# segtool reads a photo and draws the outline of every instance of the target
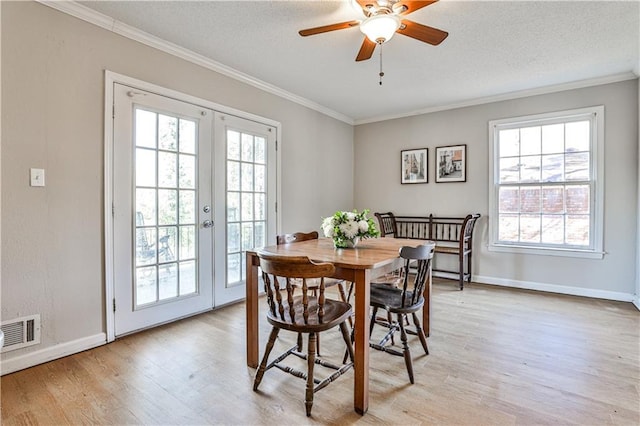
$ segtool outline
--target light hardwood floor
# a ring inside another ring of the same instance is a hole
[[[254,370],[246,367],[244,341],[244,304],[238,304],[129,336],[108,345],[1,377],[2,425],[27,424],[256,424],[345,424],[536,425],[540,424],[615,425],[640,425],[640,313],[630,304],[472,284],[459,291],[454,281],[441,281],[434,284],[430,356],[423,355],[418,340],[409,341],[413,352],[416,384],[410,386],[402,358],[375,351],[371,353],[370,410],[364,417],[353,412],[353,371],[346,374],[316,394],[311,418],[304,417],[304,382],[274,369],[266,373],[259,392],[252,392]],[[337,331],[322,335],[322,353],[342,356],[343,344]],[[282,349],[296,337],[282,331],[278,344]],[[269,331],[266,320],[261,322],[261,354]]]

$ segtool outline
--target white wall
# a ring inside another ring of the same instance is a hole
[[[42,320],[42,344],[2,354],[3,372],[9,360],[50,358],[103,342],[105,329],[103,210],[104,184],[103,180],[104,70],[112,71],[280,122],[283,128],[280,142],[282,179],[281,232],[318,229],[322,217],[341,209],[353,207],[353,127],[312,110],[118,35],[34,2],[1,2],[2,72],[2,134],[1,193],[2,213],[1,264],[2,304],[0,312],[3,320],[39,313]],[[28,180],[30,167],[46,169],[46,188],[30,188]]]
[[[638,214],[638,79],[617,83],[499,102],[356,126],[354,146],[356,162],[355,205],[370,207],[374,211],[392,211],[398,214],[425,215],[429,213],[444,216],[479,212],[484,216],[477,226],[474,236],[473,274],[475,279],[482,282],[531,288],[631,301],[635,291]],[[489,152],[488,125],[489,120],[584,107],[605,105],[605,257],[599,260],[489,252],[487,247],[488,184],[489,180],[488,159]],[[467,144],[467,183],[435,183],[435,146]],[[429,147],[429,184],[400,185],[400,149]]]

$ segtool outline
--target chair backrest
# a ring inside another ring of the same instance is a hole
[[[284,234],[276,236],[277,245],[305,241],[314,239],[318,239],[319,235],[317,231],[313,231],[308,233],[298,232],[290,234]]]
[[[481,215],[479,213],[475,213],[466,216],[463,226],[463,237],[461,240],[468,243],[468,247],[471,247],[474,227],[477,220]]]
[[[325,290],[324,277],[332,275],[336,269],[332,263],[314,263],[305,256],[282,256],[258,252],[269,309],[272,316],[283,322],[293,324],[300,323],[300,319],[306,323],[323,323],[325,299],[324,294]],[[296,309],[296,303],[300,303],[294,300],[294,280],[303,283],[297,287],[302,289],[302,295],[298,297],[302,304],[302,309]],[[319,281],[319,286],[307,286],[307,280]],[[315,303],[311,304],[312,297],[309,297],[316,291]]]
[[[422,302],[423,298],[423,292],[430,275],[431,263],[433,256],[436,243],[432,241],[429,241],[424,244],[414,248],[413,247],[405,246],[400,249],[400,257],[405,258],[404,273],[404,279],[402,289],[402,307],[409,307]],[[413,283],[413,288],[410,288],[410,268],[415,271]]]
[[[390,212],[385,213],[374,213],[379,223],[380,233],[381,237],[385,237],[387,236],[391,237],[395,237],[396,233],[397,233],[395,216]]]

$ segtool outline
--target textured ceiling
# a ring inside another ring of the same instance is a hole
[[[311,101],[347,117],[356,123],[410,114],[550,86],[640,72],[640,1],[466,1],[443,0],[409,15],[408,19],[448,31],[450,36],[439,46],[432,46],[398,34],[383,46],[384,85],[378,85],[379,60],[377,48],[371,60],[355,63],[355,57],[364,37],[357,27],[303,38],[296,33],[300,29],[364,18],[346,2],[314,1],[84,1],[79,3],[152,35],[190,50],[285,91]]]

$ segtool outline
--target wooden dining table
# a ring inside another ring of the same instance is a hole
[[[356,248],[334,249],[333,240],[326,238],[257,248],[246,252],[246,332],[247,366],[257,368],[259,361],[259,316],[258,301],[259,297],[258,280],[259,252],[278,255],[305,256],[316,262],[331,262],[335,267],[334,277],[355,283],[355,315],[354,406],[355,411],[361,414],[367,413],[369,400],[369,311],[370,303],[369,288],[371,280],[402,267],[404,261],[399,256],[399,249],[404,246],[417,247],[425,242],[421,240],[393,238],[377,238],[361,240]],[[431,283],[430,276],[424,292],[425,302],[423,309],[423,327],[426,335],[429,336],[429,322]]]

